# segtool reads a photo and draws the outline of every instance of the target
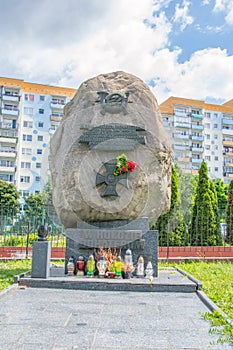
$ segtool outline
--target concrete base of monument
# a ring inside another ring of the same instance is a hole
[[[113,279],[83,276],[83,277],[64,275],[64,267],[51,269],[51,277],[46,279],[27,277],[20,277],[18,282],[20,286],[23,286],[35,288],[46,288],[63,289],[86,290],[116,291],[153,292],[194,292],[201,289],[201,283],[191,276],[176,268],[162,268],[159,270],[158,277],[154,278],[152,282],[145,278],[138,278],[136,277],[128,279]]]
[[[114,250],[124,258],[127,249],[132,250],[132,257],[134,265],[137,263],[139,257],[143,256],[145,265],[146,267],[149,260],[152,264],[154,273],[154,278],[158,276],[158,230],[149,230],[149,223],[147,217],[141,217],[131,221],[125,220],[102,221],[96,222],[80,222],[77,224],[77,228],[66,229],[66,245],[65,268],[67,274],[67,264],[71,256],[76,263],[79,256],[83,256],[86,262],[88,259],[89,255],[101,248]]]

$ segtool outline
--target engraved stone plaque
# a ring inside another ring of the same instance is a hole
[[[130,147],[137,143],[142,144],[146,144],[145,137],[141,135],[137,132],[145,130],[143,127],[123,124],[105,124],[100,126],[92,128],[79,137],[79,143],[84,143],[88,144],[89,148],[92,149],[100,144],[110,140],[112,142],[108,144],[107,148],[111,147],[110,144],[118,139],[123,139],[128,142]],[[124,141],[123,144],[124,146]]]

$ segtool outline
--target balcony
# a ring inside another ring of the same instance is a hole
[[[50,117],[50,121],[59,122],[61,122],[63,118],[63,114],[59,116],[55,115],[52,114]]]
[[[224,157],[225,156],[229,156],[227,157],[232,156],[233,156],[233,151],[229,152],[231,151],[227,152],[223,152]]]
[[[191,147],[191,151],[194,152],[202,153],[203,152],[203,148],[199,147]]]
[[[174,139],[175,138],[189,140],[189,135],[175,134],[173,134]]]
[[[0,158],[8,159],[8,158],[12,159],[16,158],[16,154],[17,154],[15,149],[4,147],[0,147]]]
[[[191,158],[192,163],[202,164],[200,163],[202,163],[202,159],[196,158]]]
[[[190,160],[190,158],[188,157],[179,157],[178,156],[177,161],[182,162],[188,163]]]
[[[14,129],[6,130],[2,129],[2,131],[0,128],[0,136],[7,137],[16,137],[18,136],[18,132]]]
[[[204,128],[204,126],[203,125],[199,125],[194,123],[191,124],[192,129],[199,130],[203,130]]]
[[[12,121],[6,122],[5,120],[4,122],[0,122],[0,129],[9,129],[16,130],[18,129],[18,125],[16,123],[16,127],[13,128],[12,125]]]
[[[233,136],[233,128],[224,128],[223,126],[222,130],[222,134],[225,135]]]
[[[188,123],[182,122],[184,123],[180,122],[175,122],[174,125],[176,128],[182,128],[189,129],[190,128],[190,124]]]
[[[17,144],[17,138],[9,137],[0,136],[0,142],[3,143],[15,145]]]
[[[14,116],[18,116],[19,114],[19,110],[18,108],[14,106],[9,106],[11,107],[3,107],[1,111],[2,115]]]
[[[185,145],[175,145],[177,144],[173,145],[173,149],[176,150],[189,150],[189,146]]]
[[[8,166],[0,166],[0,172],[11,173],[15,173],[15,166],[12,167]]]
[[[227,119],[223,118],[222,120],[222,124],[233,125],[233,119]]]
[[[52,101],[50,105],[51,107],[51,108],[63,110],[64,106],[65,106],[65,102],[58,102]]]
[[[191,113],[192,118],[199,119],[203,119],[203,115],[199,114],[192,113],[192,115]]]
[[[231,140],[229,140],[223,139],[223,146],[233,146],[233,141]]]
[[[191,135],[191,139],[197,141],[203,141],[203,137],[201,136],[199,136]]]
[[[2,100],[4,101],[19,102],[20,98],[20,96],[16,95],[11,95],[5,94],[2,96]]]

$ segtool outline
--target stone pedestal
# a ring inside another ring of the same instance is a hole
[[[51,242],[49,241],[36,241],[33,243],[32,264],[32,268],[31,277],[34,278],[48,278],[50,274],[50,268],[51,248]]]
[[[158,232],[150,230],[149,231],[148,218],[139,218],[132,221],[122,220],[95,222],[90,223],[84,222],[78,223],[77,228],[73,229],[66,229],[66,265],[70,257],[73,257],[75,262],[81,254],[87,261],[88,256],[100,248],[115,248],[118,253],[119,251],[123,259],[127,249],[131,249],[133,256],[133,262],[136,264],[140,255],[144,256],[145,268],[148,261],[152,262],[154,273],[154,277],[158,277]]]

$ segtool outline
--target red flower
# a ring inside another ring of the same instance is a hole
[[[124,165],[122,168],[123,171],[126,171],[126,167]]]
[[[128,166],[128,170],[131,172],[135,169],[136,165],[136,163],[132,161],[127,161],[126,163]]]

